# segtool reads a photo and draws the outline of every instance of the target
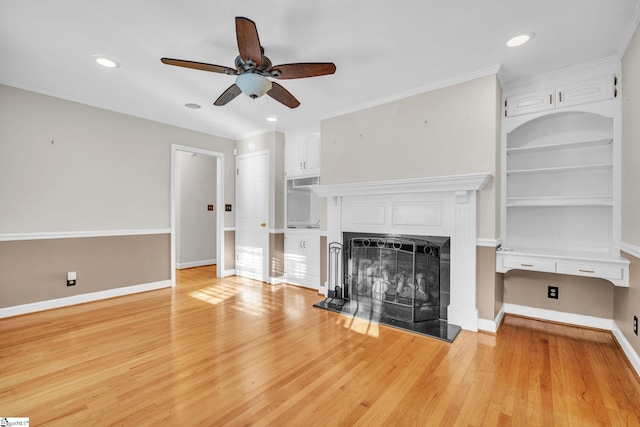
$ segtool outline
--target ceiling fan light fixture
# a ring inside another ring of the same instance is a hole
[[[272,82],[268,79],[258,74],[250,73],[240,74],[236,79],[236,84],[241,90],[245,94],[253,99],[259,98],[268,92],[272,87]]]

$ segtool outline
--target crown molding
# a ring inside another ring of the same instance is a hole
[[[509,91],[518,88],[530,86],[545,81],[573,76],[578,73],[592,71],[601,68],[616,66],[620,66],[620,59],[616,56],[612,56],[581,64],[542,74],[537,75],[532,77],[506,83],[503,87],[503,91]]]

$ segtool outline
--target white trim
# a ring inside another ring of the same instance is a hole
[[[176,223],[175,201],[176,190],[175,186],[176,182],[176,173],[175,169],[176,157],[176,152],[181,151],[200,154],[216,158],[216,204],[219,206],[224,206],[225,196],[225,153],[176,144],[171,144],[170,174],[171,178],[170,183],[170,210],[171,232],[171,239],[170,243],[171,251],[170,270],[171,268],[171,286],[176,286]],[[217,260],[220,265],[224,265],[224,248],[225,244],[224,233],[224,214],[218,214],[216,217],[216,248]],[[225,277],[220,269],[216,269],[216,276],[219,278]]]
[[[3,318],[25,314],[58,308],[111,298],[170,287],[171,287],[171,280],[164,280],[155,282],[144,284],[115,288],[107,290],[71,296],[10,307],[0,308],[0,318]]]
[[[266,282],[268,284],[275,285],[279,284],[286,283],[284,276],[274,277],[270,276]]]
[[[320,121],[364,110],[373,107],[378,106],[408,98],[425,93],[452,86],[492,75],[497,75],[502,65],[497,65],[492,67],[487,68],[439,82],[429,85],[420,87],[393,95],[375,100],[348,108],[330,113],[320,117]]]
[[[284,134],[284,129],[281,128],[277,126],[272,127],[274,128],[269,128],[253,131],[243,134],[236,135],[233,139],[237,141],[256,137],[258,136],[267,134],[272,132],[276,132]]]
[[[502,239],[495,239],[480,238],[476,239],[476,246],[496,248],[502,245]]]
[[[591,316],[569,313],[531,307],[505,303],[504,308],[505,313],[519,315],[539,319],[585,327],[607,330],[612,330],[613,320]]]
[[[224,270],[223,269],[222,274],[223,279],[224,277],[235,276],[236,274],[236,270],[234,269],[230,269],[228,270]]]
[[[497,332],[505,314],[505,304],[503,304],[500,309],[494,320],[490,320],[479,318],[478,321],[478,329],[484,331],[493,333],[497,333]]]
[[[58,239],[75,238],[108,237],[119,236],[166,234],[169,234],[172,230],[169,228],[163,228],[159,229],[137,229],[115,230],[83,231],[51,232],[25,233],[16,233],[0,234],[0,241],[13,241],[36,240]]]
[[[640,21],[640,3],[637,3],[633,13],[631,22],[630,22],[625,30],[624,34],[620,41],[618,45],[617,56],[621,61],[635,33],[637,28]]]
[[[618,342],[620,346],[635,370],[638,376],[640,376],[640,356],[635,351],[621,330],[615,322],[612,322],[612,326],[611,330],[615,338]]]
[[[575,74],[592,71],[596,69],[620,65],[620,60],[616,55],[608,57],[582,64],[573,66],[547,73],[537,75],[532,77],[506,83],[503,87],[503,99],[507,94],[504,93],[515,89],[530,86],[551,80],[569,77],[573,76],[575,79]]]
[[[633,256],[637,258],[640,258],[640,247],[624,242],[620,242],[620,250]]]
[[[212,259],[208,260],[203,260],[191,262],[181,263],[176,263],[176,269],[184,269],[203,266],[213,265],[217,264],[217,263],[216,259]]]
[[[231,231],[235,232],[236,229],[235,226],[231,226],[229,227],[224,227],[224,232]]]
[[[474,173],[470,174],[453,175],[407,179],[382,181],[310,186],[320,197],[330,197],[361,196],[387,194],[402,194],[430,192],[475,191],[481,190],[492,178],[491,173]]]
[[[285,227],[280,229],[269,229],[269,233],[272,234],[284,234],[286,231]]]

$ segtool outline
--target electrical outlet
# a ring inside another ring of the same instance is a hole
[[[548,298],[554,299],[558,299],[559,290],[557,286],[548,286]]]
[[[230,204],[226,204],[225,207],[225,211],[227,212],[231,212],[232,210],[232,205]]]
[[[75,286],[76,284],[76,272],[68,272],[67,275],[67,286]]]
[[[634,315],[633,329],[634,333],[638,336],[638,317]]]

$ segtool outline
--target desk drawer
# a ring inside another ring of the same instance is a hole
[[[576,275],[590,277],[595,277],[619,280],[623,279],[624,272],[622,267],[608,266],[597,266],[585,264],[573,264],[557,263],[557,272],[563,274]]]
[[[529,259],[519,258],[515,258],[504,257],[503,260],[503,267],[506,269],[516,269],[536,271],[547,272],[556,272],[556,263],[552,261],[545,261]]]

